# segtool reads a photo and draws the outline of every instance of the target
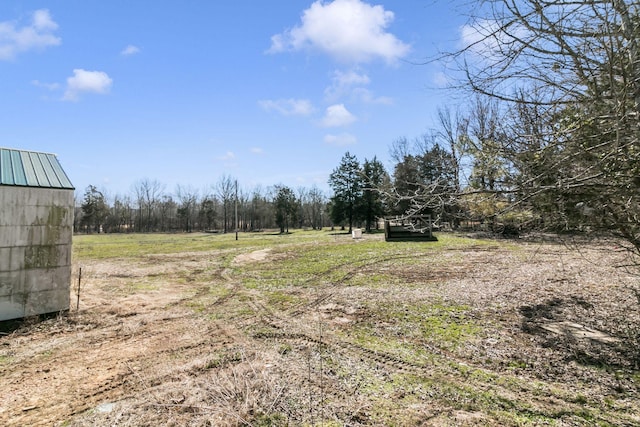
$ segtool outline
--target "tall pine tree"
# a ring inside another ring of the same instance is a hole
[[[360,213],[361,201],[363,193],[363,179],[362,170],[356,157],[348,152],[342,157],[340,164],[331,174],[329,178],[329,183],[334,192],[334,196],[331,198],[332,204],[331,216],[334,223],[342,223],[346,222],[349,226],[349,232],[351,232],[355,221],[360,219]]]

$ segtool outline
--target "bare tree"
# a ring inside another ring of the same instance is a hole
[[[468,124],[468,120],[463,117],[458,110],[454,115],[447,106],[438,109],[438,120],[439,128],[433,131],[444,147],[448,147],[454,163],[455,174],[454,185],[457,192],[461,192],[461,169],[463,146],[467,132]]]
[[[249,198],[249,192],[241,187],[239,187],[237,191],[238,215],[238,224],[236,224],[236,227],[241,230],[246,231],[249,229],[250,203]]]
[[[129,196],[124,196],[117,194],[113,197],[113,201],[110,206],[110,214],[106,226],[107,232],[114,232],[131,231],[133,228],[133,210],[130,198]]]
[[[318,230],[322,229],[324,217],[323,213],[325,209],[327,201],[327,196],[315,185],[306,193],[307,197],[307,201],[309,208],[309,216],[311,223],[311,227]]]
[[[636,1],[614,0],[491,0],[481,2],[476,10],[483,11],[482,15],[473,17],[466,28],[468,46],[453,56],[458,59],[469,89],[505,103],[509,109],[536,115],[539,122],[538,144],[529,142],[528,152],[513,150],[513,161],[532,175],[520,176],[513,190],[519,200],[537,203],[550,199],[544,196],[552,193],[556,209],[561,210],[566,218],[579,218],[579,222],[609,230],[625,238],[640,255],[640,148],[640,53],[639,46],[640,4]],[[512,126],[515,131],[504,148],[514,148],[514,141],[520,144],[532,135],[523,134],[527,126]],[[529,168],[522,167],[526,159],[530,164]]]
[[[191,232],[193,228],[193,224],[195,216],[195,212],[198,200],[198,192],[194,187],[179,185],[176,188],[176,194],[179,204],[177,212],[178,218],[182,220],[184,231]]]
[[[233,221],[231,220],[233,211],[233,203],[235,199],[236,185],[236,180],[230,176],[226,175],[223,175],[216,184],[215,189],[218,197],[222,204],[223,214],[223,232],[227,233],[231,227]]]
[[[270,196],[266,195],[264,190],[259,185],[253,189],[249,210],[249,230],[260,230],[273,225],[273,219],[275,215],[273,212],[273,207],[270,201]]]
[[[401,163],[406,157],[412,154],[414,146],[406,137],[401,137],[392,142],[389,151],[390,158],[396,163]]]
[[[311,224],[311,207],[309,201],[309,190],[305,187],[298,187],[295,192],[298,203],[298,212],[296,218],[298,222],[298,227],[302,229],[304,227]]]
[[[136,183],[134,186],[134,190],[138,204],[139,214],[139,230],[147,231],[152,231],[156,225],[156,218],[154,218],[154,212],[157,208],[163,194],[165,185],[156,180],[152,180],[145,178]]]
[[[450,220],[460,197],[459,180],[459,159],[444,145],[440,145],[439,133],[435,131],[414,140],[412,145],[402,139],[399,152],[404,156],[395,164],[391,185],[382,185],[378,187],[378,191],[382,192],[393,214],[408,219],[415,216],[429,214],[437,221],[446,221]]]

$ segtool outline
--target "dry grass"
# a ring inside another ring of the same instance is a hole
[[[80,311],[40,322],[26,322],[0,338],[0,422],[4,425],[82,426],[105,425],[243,426],[474,425],[640,425],[640,374],[637,366],[640,353],[640,305],[633,271],[615,267],[628,261],[613,241],[598,241],[569,245],[557,240],[490,241],[443,235],[438,243],[384,243],[378,234],[359,241],[326,233],[299,233],[288,236],[258,235],[236,247],[228,236],[167,236],[157,237],[158,252],[149,251],[154,239],[145,235],[142,253],[137,253],[130,237],[123,241],[132,256],[118,257],[117,243],[103,236],[109,255],[98,253],[99,241],[78,239],[76,260],[85,278]],[[189,250],[188,241],[197,241],[197,251]]]

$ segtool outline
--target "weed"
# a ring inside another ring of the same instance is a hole
[[[137,293],[141,291],[154,291],[159,289],[159,286],[156,284],[146,283],[142,282],[144,283],[129,283],[127,289],[128,293]]]
[[[204,367],[206,369],[217,369],[227,367],[227,366],[236,364],[242,361],[243,359],[241,352],[238,350],[233,349],[229,349],[221,354],[216,355],[215,357],[207,362]]]
[[[584,405],[588,403],[588,399],[587,398],[584,394],[580,393],[579,393],[571,400],[575,403],[580,405]]]
[[[292,347],[291,345],[287,343],[288,344],[281,344],[278,349],[278,353],[282,355],[285,355],[291,352],[292,351]]]
[[[474,336],[480,329],[472,321],[466,318],[465,314],[469,308],[465,306],[449,305],[439,302],[430,304],[426,303],[403,304],[389,303],[378,304],[370,309],[370,322],[369,329],[373,336],[377,335],[386,340],[393,338],[400,341],[400,345],[405,345],[408,340],[418,347],[424,341],[446,348],[454,348],[467,339]]]
[[[511,369],[526,369],[528,366],[527,362],[519,360],[511,360],[510,362],[509,360],[507,367]]]
[[[289,422],[286,416],[280,413],[273,414],[260,414],[256,415],[253,425],[257,427],[268,427],[289,426]]]
[[[293,306],[299,302],[300,298],[296,296],[286,292],[282,291],[271,291],[269,292],[265,292],[265,295],[269,304],[269,305],[281,310],[287,309]]]

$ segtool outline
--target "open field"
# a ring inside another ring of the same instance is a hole
[[[290,235],[260,233],[235,235],[181,234],[75,236],[74,241],[74,275],[82,268],[80,311],[75,311],[76,293],[72,289],[70,313],[40,322],[27,321],[0,334],[0,425],[19,426],[245,426],[384,426],[538,426],[640,426],[640,302],[635,295],[639,279],[621,265],[629,263],[625,253],[612,241],[572,244],[553,239],[489,240],[439,233],[439,242],[384,242],[382,235],[367,235],[359,241],[341,233],[296,231]]]

